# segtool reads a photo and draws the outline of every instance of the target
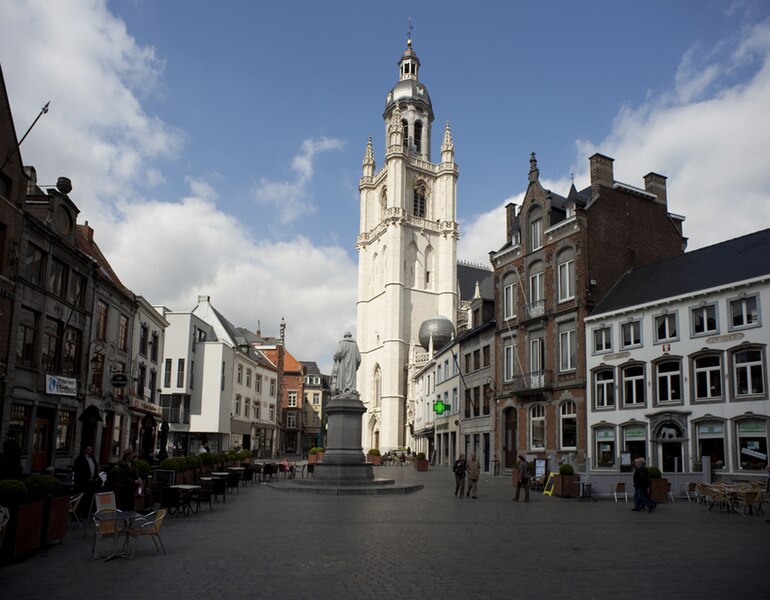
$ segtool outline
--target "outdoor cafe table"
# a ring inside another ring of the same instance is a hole
[[[103,560],[105,562],[117,558],[130,558],[130,555],[125,553],[125,549],[128,543],[130,525],[134,520],[143,516],[139,513],[134,511],[118,511],[101,514],[94,514],[94,518],[100,522],[116,522],[116,527],[114,535],[114,541],[113,552]],[[125,537],[122,552],[118,552],[118,542],[122,534]],[[121,529],[121,523],[126,525]],[[94,535],[98,535],[97,531]]]
[[[212,476],[221,477],[227,477],[229,473],[225,472],[212,472],[211,474]]]

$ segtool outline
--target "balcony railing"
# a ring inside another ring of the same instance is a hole
[[[552,389],[553,387],[553,372],[542,370],[514,376],[513,381],[513,389],[515,393],[524,394],[533,394]]]
[[[545,315],[545,301],[546,300],[542,299],[525,305],[524,308],[524,319],[530,319],[542,317]]]

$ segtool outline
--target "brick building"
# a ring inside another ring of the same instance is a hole
[[[566,198],[542,187],[535,155],[530,157],[529,183],[521,208],[512,203],[506,207],[506,243],[490,256],[494,271],[497,320],[496,343],[497,363],[497,436],[503,468],[512,468],[518,454],[549,459],[551,468],[564,459],[582,464],[586,455],[585,366],[584,319],[626,270],[683,253],[687,241],[682,234],[682,217],[668,212],[665,177],[652,173],[644,177],[644,190],[614,180],[613,159],[595,153],[590,159],[590,186],[578,192],[573,183]]]

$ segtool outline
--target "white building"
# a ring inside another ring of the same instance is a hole
[[[588,398],[589,463],[592,477],[629,470],[632,458],[641,456],[667,474],[707,470],[702,476],[729,480],[765,476],[770,426],[770,401],[768,397],[767,348],[770,335],[770,228],[627,272],[586,319]]]
[[[357,318],[357,341],[363,358],[358,373],[358,389],[368,410],[363,420],[363,447],[386,451],[406,446],[409,441],[406,428],[409,347],[424,320],[439,315],[455,323],[458,304],[456,246],[459,230],[456,218],[456,185],[458,174],[450,128],[446,125],[441,146],[441,163],[431,163],[431,129],[434,116],[428,91],[419,79],[420,62],[409,41],[399,63],[399,80],[387,95],[384,114],[386,142],[384,166],[376,172],[371,138],[367,144],[360,183],[360,227],[357,243],[359,262]]]

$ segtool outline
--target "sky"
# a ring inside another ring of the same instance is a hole
[[[770,3],[759,0],[544,1],[418,2],[386,7],[375,2],[299,0],[280,2],[172,0],[1,0],[0,58],[19,138],[50,99],[51,106],[21,146],[23,161],[36,167],[39,184],[52,186],[60,175],[72,179],[71,197],[120,279],[135,293],[173,310],[191,310],[202,294],[234,324],[276,336],[285,317],[287,348],[299,360],[314,361],[328,373],[337,341],[356,326],[358,186],[367,138],[372,137],[377,170],[384,164],[384,98],[395,84],[411,18],[413,48],[421,62],[420,79],[429,91],[434,108],[433,161],[437,162],[445,121],[450,123],[460,175],[458,182],[459,259],[489,267],[488,253],[505,244],[503,207],[524,197],[531,151],[536,153],[543,187],[565,196],[573,179],[579,189],[588,185],[588,157],[597,151],[615,159],[615,179],[643,189],[643,176],[652,171],[667,176],[669,211],[683,216],[690,250],[770,227]]]

